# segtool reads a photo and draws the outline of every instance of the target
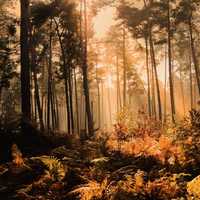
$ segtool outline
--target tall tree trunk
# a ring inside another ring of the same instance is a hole
[[[55,93],[53,85],[54,85],[54,82],[53,75],[51,72],[51,87],[50,85],[51,89],[51,93],[50,97],[51,105],[51,115],[52,127],[54,131],[56,128],[56,117],[55,104],[54,93]]]
[[[151,116],[151,100],[150,85],[150,79],[149,64],[149,56],[148,43],[148,39],[149,38],[145,37],[145,41],[146,55],[146,63],[147,79],[147,90],[148,100],[147,98],[148,104],[148,112],[150,118]]]
[[[100,92],[99,79],[97,71],[97,67],[98,63],[97,62],[95,66],[96,78],[97,89],[98,103],[98,128],[100,128],[101,113],[100,98]]]
[[[123,26],[123,107],[126,107],[126,102],[127,104],[126,99],[126,97],[127,93],[126,95],[127,89],[126,91],[127,87],[127,73],[126,58],[126,38],[125,33],[126,35],[125,30],[125,29]]]
[[[33,66],[33,70],[34,82],[35,95],[38,112],[39,118],[40,128],[43,132],[44,129],[43,116],[40,100],[39,90],[38,83],[36,70],[35,67],[37,66]]]
[[[194,101],[193,105],[194,109],[196,109],[197,103],[197,93],[198,93],[197,89],[198,91],[197,86],[196,84],[193,84],[193,91],[194,99],[193,97]]]
[[[69,97],[68,84],[66,72],[66,65],[62,66],[64,67],[64,76],[65,90],[66,107],[67,109],[67,117],[68,131],[69,135],[71,132],[71,127],[70,112],[70,108]]]
[[[159,120],[162,121],[162,107],[161,103],[160,90],[158,77],[157,70],[156,62],[155,58],[155,54],[153,40],[151,30],[149,32],[149,38],[150,46],[151,56],[153,67],[153,72],[154,70],[156,84],[157,96],[158,110]]]
[[[101,122],[102,126],[100,127],[104,128],[105,119],[104,110],[105,110],[104,107],[104,87],[103,80],[101,80]]]
[[[190,108],[192,111],[193,107],[193,101],[194,103],[193,96],[193,82],[192,73],[192,69],[191,56],[189,52],[189,75],[190,79],[189,77],[190,81],[190,102],[191,108]]]
[[[117,81],[117,96],[118,106],[118,110],[119,112],[122,106],[121,93],[120,86],[120,82],[119,69],[119,65],[118,54],[116,57],[116,67]]]
[[[164,90],[164,121],[163,119],[165,125],[166,122],[167,114],[167,45],[165,45],[165,75]]]
[[[80,136],[80,130],[79,117],[79,113],[78,98],[78,91],[77,84],[76,71],[74,67],[74,83],[75,87],[74,85],[75,89],[75,96],[76,110],[76,114],[77,128],[78,133]]]
[[[151,91],[152,101],[152,105],[151,112],[152,110],[152,115],[156,120],[157,118],[157,113],[156,104],[155,89],[155,80],[154,69],[152,59],[151,57]],[[150,52],[151,54],[151,50],[150,48]]]
[[[29,53],[29,0],[20,0],[21,10],[21,16],[20,35],[20,39],[21,63],[21,108],[24,119],[25,118],[29,120],[31,119],[31,102],[30,95],[31,97],[30,90],[30,72]]]
[[[56,27],[56,32],[58,37],[61,50],[61,54],[63,63],[63,74],[65,89],[66,108],[67,110],[67,127],[69,135],[71,132],[71,121],[70,112],[69,95],[68,82],[68,78],[67,78],[68,76],[67,67],[65,51],[62,41],[62,40],[61,36],[62,37],[60,33],[58,24],[56,20],[55,21],[55,17],[54,20]]]
[[[198,88],[199,96],[200,94],[200,76],[199,67],[198,60],[197,58],[195,49],[194,44],[193,32],[192,23],[192,15],[189,19],[189,25],[190,41],[191,49],[193,62],[195,70],[196,79]]]
[[[59,126],[57,125],[59,124],[58,120],[58,116],[57,103],[56,89],[55,85],[55,81],[53,79],[52,86],[52,92],[53,90],[52,96],[53,108],[54,118],[55,128],[57,131]]]
[[[87,53],[87,9],[86,0],[84,0],[84,9],[85,27],[85,35],[84,48],[83,63],[82,67],[83,79],[83,85],[85,97],[85,104],[87,116],[88,126],[89,135],[93,135],[94,132],[93,123],[91,111],[90,104],[90,95],[89,91],[88,76],[88,70]]]
[[[32,96],[32,103],[31,103],[33,106],[33,111],[34,109],[33,114],[32,121],[33,119],[36,123],[37,121],[37,103],[35,89],[34,92]],[[31,88],[35,88],[35,84],[34,77],[32,77],[32,72],[31,75]]]
[[[171,106],[171,110],[172,122],[175,123],[175,113],[176,115],[175,108],[174,91],[173,81],[172,68],[172,61],[171,44],[171,28],[170,11],[170,0],[168,0],[168,14],[167,12],[168,20],[168,24],[167,28],[168,36],[168,54],[169,70],[169,80],[170,94]]]
[[[108,105],[109,119],[111,125],[112,123],[112,119],[111,106],[111,100],[110,95],[111,97],[110,92],[110,88],[108,85],[107,90],[107,95],[108,101]],[[109,74],[109,68],[107,65],[107,74]]]
[[[49,28],[50,32],[49,35],[50,33],[49,40],[49,50],[48,67],[48,84],[47,86],[48,90],[47,99],[47,127],[48,131],[50,131],[51,125],[51,117],[50,119],[51,115],[50,116],[51,108],[51,100],[52,90],[51,92],[52,86],[51,88],[52,82],[52,20],[51,18]]]
[[[59,106],[57,94],[55,86],[55,83],[54,86],[54,90],[55,94],[54,92],[55,103],[56,117],[57,122],[56,125],[57,130],[61,129],[60,128],[60,126],[59,119],[60,121],[59,110]]]
[[[42,109],[41,106],[39,91],[38,81],[37,79],[36,64],[37,66],[36,59],[36,54],[34,42],[34,32],[32,33],[33,29],[30,34],[31,36],[30,40],[31,54],[31,66],[33,73],[34,86],[35,100],[35,109],[37,106],[37,111],[34,112],[37,112],[38,110],[39,121],[40,125],[40,129],[43,131],[44,130],[43,115]]]
[[[70,116],[71,120],[69,121],[71,121],[72,133],[74,133],[74,121],[73,106],[73,91],[72,84],[72,80],[71,76],[72,76],[71,70],[70,67],[71,69],[70,65],[68,65],[69,69],[68,70],[68,79],[69,93],[70,108]]]
[[[181,69],[179,70],[180,78],[180,85],[182,100],[182,102],[184,117],[186,112],[185,107],[185,101],[184,88],[183,79]]]

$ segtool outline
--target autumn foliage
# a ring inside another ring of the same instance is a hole
[[[129,119],[122,119],[114,126],[114,130],[107,142],[107,147],[112,151],[119,151],[123,154],[128,155],[132,155],[136,157],[139,156],[153,156],[164,164],[166,163],[170,164],[174,164],[176,162],[183,162],[185,158],[184,152],[183,150],[183,146],[175,141],[175,135],[170,134],[170,128],[162,127],[159,122],[148,118],[144,115],[139,118],[140,121],[134,122],[131,123],[136,125],[129,127],[131,120]],[[125,117],[129,118],[128,114],[123,113],[119,115]],[[190,142],[188,137],[187,142]],[[127,112],[126,110],[122,112]]]

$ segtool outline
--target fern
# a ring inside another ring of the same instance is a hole
[[[194,109],[193,108],[190,112],[190,118],[192,126],[199,128],[200,128],[200,112]]]
[[[41,156],[39,157],[34,157],[30,159],[34,160],[38,160],[42,162],[47,168],[46,174],[47,172],[53,180],[56,181],[62,181],[64,178],[66,173],[66,169],[60,161],[56,158],[52,156]]]
[[[69,193],[67,194],[70,196],[76,194],[79,196],[80,200],[87,200],[98,199],[102,199],[104,191],[105,191],[108,184],[108,183],[107,179],[104,179],[102,183],[98,183],[98,182],[94,180],[90,181],[86,184],[79,185],[78,187]]]

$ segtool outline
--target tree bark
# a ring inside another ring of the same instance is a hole
[[[62,41],[61,35],[59,31],[59,27],[57,22],[54,18],[54,20],[56,27],[56,31],[59,41],[61,50],[61,54],[63,63],[63,74],[65,89],[65,97],[66,101],[67,117],[67,122],[68,132],[70,135],[71,131],[71,127],[70,112],[69,95],[68,82],[67,75],[68,77],[67,72],[68,74],[67,70],[67,66],[66,62],[65,51]]]
[[[31,118],[31,102],[30,95],[31,97],[30,90],[30,72],[29,53],[29,0],[20,0],[21,10],[21,15],[20,34],[20,39],[21,63],[21,106],[22,114],[25,119],[30,120]]]
[[[168,34],[168,54],[169,70],[169,78],[170,94],[171,106],[171,110],[172,122],[175,123],[175,113],[176,115],[175,108],[174,91],[172,70],[172,62],[171,45],[171,29],[170,12],[170,0],[168,0],[168,14],[167,12],[168,20],[167,30]]]
[[[145,41],[146,55],[146,64],[147,80],[147,92],[148,98],[147,96],[148,100],[147,98],[148,104],[148,112],[150,118],[152,114],[151,113],[151,100],[150,85],[150,79],[149,64],[149,56],[148,43],[148,39],[149,38],[145,37]]]
[[[194,103],[193,96],[193,82],[192,71],[191,60],[191,56],[189,52],[189,71],[190,85],[190,105],[191,107],[190,108],[192,111],[193,107],[193,101]]]
[[[125,33],[126,35],[125,30],[125,29],[123,26],[123,107],[126,107],[127,100],[126,99],[126,95],[127,89],[126,91],[127,87],[127,73],[126,58],[126,40]]]
[[[199,65],[198,60],[196,55],[196,51],[194,45],[193,31],[192,26],[192,15],[189,19],[189,23],[188,21],[189,26],[190,40],[191,50],[193,62],[195,70],[196,79],[198,88],[199,96],[200,94],[200,78]]]
[[[154,46],[152,36],[151,29],[149,32],[149,40],[150,44],[151,56],[153,68],[154,71],[156,84],[157,96],[158,110],[159,120],[162,121],[162,107],[161,103],[160,90],[158,77],[157,70],[156,62],[155,57]]]
[[[52,86],[52,18],[50,21],[49,30],[50,28],[49,43],[49,50],[48,67],[48,83],[47,88],[48,86],[47,103],[47,128],[49,132],[51,128],[51,115],[50,115],[52,111],[51,108],[51,103],[52,89],[51,84]]]
[[[39,118],[40,128],[43,132],[44,129],[43,116],[43,114],[41,106],[39,91],[39,87],[38,84],[36,68],[37,64],[36,59],[36,55],[34,38],[32,37],[34,37],[34,33],[32,33],[33,29],[30,34],[30,39],[31,55],[31,66],[33,73],[34,86],[35,98],[35,107],[37,107],[38,113]]]
[[[98,63],[97,62],[95,66],[96,78],[97,89],[98,103],[98,128],[100,128],[100,127],[101,121],[100,123],[101,117],[101,113],[100,98],[100,92],[99,79],[97,71],[97,67]]]
[[[74,85],[75,89],[75,96],[76,110],[76,114],[77,128],[78,134],[80,134],[80,126],[79,122],[80,124],[79,119],[79,114],[78,99],[78,91],[77,84],[76,71],[74,67],[74,83],[75,87]]]
[[[85,98],[85,104],[87,116],[88,127],[89,135],[93,135],[94,131],[94,127],[92,117],[90,105],[90,96],[88,80],[88,70],[87,53],[87,9],[86,0],[84,0],[84,9],[85,27],[85,35],[84,40],[85,38],[84,44],[83,63],[82,67],[83,81],[83,86]]]
[[[73,94],[72,81],[72,77],[71,79],[72,74],[71,72],[70,65],[68,65],[68,79],[69,93],[70,108],[70,115],[71,121],[70,119],[71,123],[72,133],[74,133],[74,121],[73,106]]]

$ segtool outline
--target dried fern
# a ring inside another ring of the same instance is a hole
[[[80,199],[81,200],[87,200],[98,199],[102,199],[104,191],[105,191],[108,184],[108,183],[107,179],[103,179],[105,180],[101,183],[98,183],[98,182],[94,180],[90,181],[86,184],[79,185],[78,187],[69,193],[68,194],[69,196],[78,194],[78,196]]]

